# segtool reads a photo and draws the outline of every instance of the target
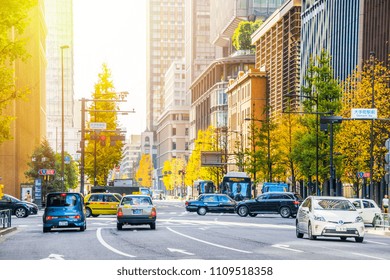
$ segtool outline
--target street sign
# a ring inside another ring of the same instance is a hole
[[[351,109],[351,118],[354,119],[376,119],[377,117],[377,109],[375,108],[355,108]]]
[[[38,174],[41,175],[45,176],[46,175],[55,175],[55,173],[56,173],[54,169],[39,169]]]
[[[65,156],[64,159],[64,163],[66,164],[70,164],[71,161],[70,156]]]
[[[359,178],[363,178],[364,176],[364,172],[357,172],[357,177]]]
[[[106,123],[104,122],[91,122],[89,125],[90,129],[95,130],[105,130],[106,128]]]

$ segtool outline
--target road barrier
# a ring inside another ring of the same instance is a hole
[[[0,228],[7,228],[11,227],[11,210],[9,209],[5,209],[7,210],[0,210]]]
[[[390,215],[387,213],[383,213],[379,214],[375,214],[374,220],[374,225],[375,231],[377,227],[383,228],[385,231],[385,229],[389,229],[390,231]]]

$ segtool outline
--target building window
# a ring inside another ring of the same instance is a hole
[[[172,136],[175,136],[176,134],[176,128],[172,128]]]
[[[172,150],[176,150],[176,142],[172,142]]]

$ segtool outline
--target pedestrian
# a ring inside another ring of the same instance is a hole
[[[389,202],[388,195],[385,195],[382,201],[382,205],[384,212],[384,213],[388,213]]]
[[[32,198],[29,190],[28,189],[24,199],[26,201],[31,202],[31,200]]]

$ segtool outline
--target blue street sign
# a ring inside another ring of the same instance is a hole
[[[357,177],[359,178],[363,178],[364,176],[364,172],[357,172]]]

